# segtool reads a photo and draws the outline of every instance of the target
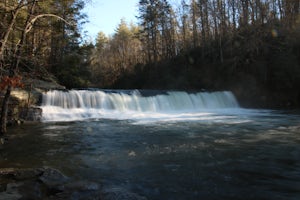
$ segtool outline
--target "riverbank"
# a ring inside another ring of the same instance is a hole
[[[75,180],[65,175],[56,169],[48,167],[43,167],[41,168],[24,169],[8,168],[0,169],[0,200],[7,200],[30,199],[63,200],[112,200],[147,200],[145,198],[133,193],[128,192],[119,188],[112,188],[103,190],[103,189],[98,183],[82,180]]]
[[[38,79],[25,78],[22,81],[25,87],[21,88],[15,88],[12,90],[9,102],[8,119],[8,125],[20,124],[28,122],[40,122],[42,115],[42,110],[38,107],[42,101],[42,94],[47,91],[57,89],[61,90],[66,88],[59,84],[53,79],[44,80]],[[4,96],[4,90],[0,94],[0,102],[2,105],[2,100]]]

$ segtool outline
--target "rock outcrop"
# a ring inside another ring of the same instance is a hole
[[[66,88],[60,85],[54,81],[48,81],[32,79],[25,79],[24,82],[25,87],[21,89],[17,88],[12,91],[9,103],[8,120],[9,125],[17,123],[17,124],[22,123],[26,121],[36,122],[41,120],[42,115],[42,111],[39,107],[42,102],[42,94],[47,91],[57,89],[61,90]],[[0,104],[4,95],[4,94],[3,91],[0,95]]]
[[[29,199],[58,200],[147,200],[147,198],[131,192],[123,188],[109,188],[103,189],[98,183],[82,180],[74,180],[68,177],[56,169],[48,167],[41,167],[43,168],[25,169],[5,168],[0,170],[0,200],[7,200]]]
[[[0,169],[0,199],[5,200],[32,199],[59,200],[70,200],[74,199],[83,200],[98,200],[103,199],[100,189],[100,186],[96,183],[85,181],[78,181],[72,180],[68,177],[61,173],[59,170],[47,167],[31,169],[16,169],[12,168],[4,169]]]

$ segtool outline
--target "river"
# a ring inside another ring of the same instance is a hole
[[[117,108],[110,103],[104,103],[106,110],[97,103],[97,112],[94,104],[82,111],[82,106],[75,102],[75,108],[69,105],[52,107],[54,101],[43,104],[45,115],[42,123],[13,127],[9,129],[9,142],[0,150],[0,166],[26,168],[48,166],[58,169],[74,179],[91,181],[99,183],[105,188],[121,188],[151,199],[177,200],[188,199],[300,199],[300,120],[298,112],[267,110],[243,109],[238,106],[230,93],[205,94],[209,99],[216,98],[210,101],[211,107],[197,109],[193,107],[197,101],[193,100],[181,110],[176,110],[178,101],[182,98],[172,98],[172,102],[162,108],[161,104],[154,99],[157,95],[138,94],[132,99],[143,98],[141,102],[132,107],[132,102]],[[124,92],[120,101],[128,103],[128,98],[137,94]],[[145,110],[137,105],[147,106],[150,101],[152,105],[151,110]],[[179,96],[192,99],[190,95],[195,95],[181,92]],[[159,110],[152,103],[160,105]],[[104,92],[109,95],[118,93]],[[66,95],[60,91],[58,95]],[[205,100],[201,93],[201,101]]]

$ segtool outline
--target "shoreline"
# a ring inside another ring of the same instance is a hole
[[[6,200],[27,199],[37,199],[58,200],[56,199],[65,200],[75,199],[84,200],[147,200],[147,198],[126,190],[123,188],[105,188],[97,183],[84,180],[75,180],[65,175],[58,170],[53,168],[44,166],[40,168],[18,169],[20,168],[0,168],[0,196]]]

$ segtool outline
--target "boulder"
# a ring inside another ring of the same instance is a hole
[[[26,121],[30,121],[37,122],[42,120],[42,109],[38,107],[34,106],[27,108],[21,108],[19,112],[19,118]]]
[[[101,190],[99,184],[83,180],[79,181],[75,181],[65,175],[58,170],[48,167],[42,167],[44,168],[24,169],[18,169],[12,168],[0,169],[0,199],[3,200],[31,199],[58,200],[70,200],[74,199],[79,200],[98,200],[102,199],[102,195]]]
[[[68,182],[69,180],[70,179],[59,171],[59,170],[51,168],[46,167],[43,172],[38,178],[38,180],[42,182],[44,184],[49,188],[58,187]]]
[[[104,189],[97,183],[84,180],[73,180],[69,177],[68,177],[58,170],[50,167],[41,167],[43,168],[22,169],[10,168],[0,169],[0,199],[3,200],[32,199],[55,200],[126,200],[147,200],[147,198],[127,190],[121,187],[109,187]]]
[[[10,125],[15,124],[19,124],[28,121],[32,122],[36,122],[41,121],[42,117],[42,111],[39,107],[42,103],[42,96],[46,91],[59,89],[58,90],[66,89],[65,87],[58,84],[54,81],[48,81],[33,79],[23,79],[24,84],[24,88],[15,88],[12,90],[9,102],[8,118],[8,124]],[[0,104],[4,96],[4,90],[0,94]]]

